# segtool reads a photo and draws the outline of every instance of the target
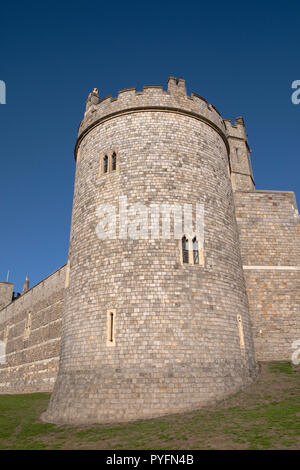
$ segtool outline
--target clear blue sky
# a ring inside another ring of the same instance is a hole
[[[116,95],[119,89],[135,86],[140,90],[144,84],[166,84],[168,76],[184,77],[187,82],[188,92],[195,91],[214,104],[223,116],[232,119],[242,114],[246,122],[257,189],[294,190],[300,206],[300,107],[291,103],[291,82],[300,78],[300,3],[295,1],[258,2],[190,1],[167,0],[146,2],[88,1],[82,2],[6,2],[0,9],[0,79],[7,83],[7,105],[0,105],[0,150],[1,160],[0,183],[0,279],[5,280],[8,268],[17,290],[21,290],[25,276],[29,274],[32,286],[66,262],[69,237],[75,167],[73,153],[78,125],[83,115],[87,94],[96,86],[102,97],[108,94]]]

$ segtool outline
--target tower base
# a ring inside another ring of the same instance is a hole
[[[112,376],[112,371],[79,371],[60,373],[55,386],[48,409],[42,416],[43,421],[60,424],[83,424],[123,422],[156,417],[164,415],[189,411],[208,405],[224,398],[251,384],[258,376],[259,368],[256,363],[250,365],[240,362],[230,362],[226,360],[215,360],[193,368],[190,364],[179,364],[166,368],[152,368],[147,370],[129,369],[115,370]]]

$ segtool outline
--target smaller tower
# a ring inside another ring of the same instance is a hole
[[[27,275],[24,282],[23,291],[22,289],[22,294],[25,294],[29,289],[29,278]]]
[[[4,308],[5,307],[12,302],[14,284],[9,282],[3,282],[5,281],[1,282],[0,283],[0,309]]]
[[[230,154],[231,176],[233,191],[253,191],[255,187],[250,157],[250,153],[251,151],[248,144],[248,137],[245,128],[243,117],[237,117],[233,126],[230,120],[224,118],[224,121],[228,135],[228,141],[230,148]]]

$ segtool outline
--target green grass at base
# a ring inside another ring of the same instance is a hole
[[[300,449],[300,369],[287,362],[274,362],[262,365],[262,372],[259,380],[248,389],[235,394],[214,406],[187,413],[121,424],[84,426],[58,426],[40,421],[40,415],[46,410],[51,394],[39,393],[20,395],[0,395],[0,449],[137,449]]]

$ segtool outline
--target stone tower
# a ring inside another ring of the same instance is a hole
[[[64,305],[59,373],[48,409],[42,419],[52,422],[77,423],[126,421],[194,409],[226,396],[254,380],[257,373],[249,310],[243,275],[230,174],[230,138],[224,121],[216,109],[197,94],[187,96],[184,80],[170,77],[167,92],[160,86],[145,86],[141,93],[132,88],[120,91],[117,98],[108,97],[100,100],[97,88],[89,95],[85,116],[80,126],[75,151],[77,165]],[[188,251],[188,263],[183,258],[182,241],[173,237],[152,239],[149,235],[136,240],[123,235],[101,240],[97,234],[100,206],[104,204],[115,206],[118,215],[120,197],[126,198],[128,206],[140,203],[150,208],[151,204],[202,204],[204,208],[204,248],[196,262]],[[247,141],[240,139],[241,147]]]

